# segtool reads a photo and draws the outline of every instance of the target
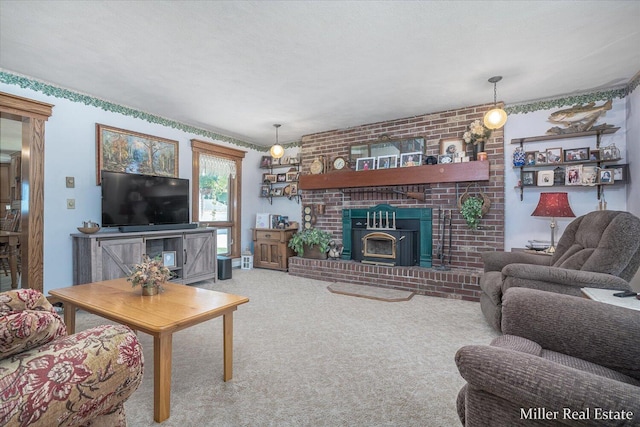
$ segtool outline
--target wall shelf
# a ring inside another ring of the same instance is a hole
[[[518,138],[514,138],[511,140],[511,144],[519,144],[535,142],[557,140],[562,139],[575,138],[587,136],[597,136],[607,134],[612,134],[616,132],[621,128],[617,127],[614,127],[598,130],[591,130],[582,132],[578,132],[554,135],[547,135],[530,137]]]
[[[489,181],[489,161],[473,161],[461,163],[429,165],[366,171],[349,171],[333,172],[315,175],[301,175],[299,181],[299,189],[306,190],[338,189],[383,186],[404,185],[482,181]]]

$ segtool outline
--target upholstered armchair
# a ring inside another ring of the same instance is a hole
[[[511,288],[504,295],[502,325],[504,334],[494,339],[491,345],[468,345],[457,351],[455,360],[461,375],[467,382],[458,395],[457,408],[463,426],[530,426],[534,425],[629,426],[640,426],[640,365],[637,360],[640,353],[640,312],[583,298],[524,288]]]
[[[65,325],[53,307],[42,294],[34,290],[24,289],[0,293],[0,425],[21,426],[126,426],[123,404],[139,385],[143,375],[143,362],[142,349],[134,333],[126,326],[106,325],[86,330],[68,337]]]
[[[520,252],[483,252],[482,257],[484,264],[484,273],[480,279],[481,295],[481,309],[487,320],[495,329],[500,330],[503,294],[511,287],[524,287],[577,296],[581,295],[580,288],[586,287],[626,290],[630,289],[630,282],[640,265],[640,219],[627,212],[617,211],[595,211],[577,218],[568,225],[559,241],[554,255],[550,256]]]

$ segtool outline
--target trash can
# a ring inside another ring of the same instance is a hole
[[[217,278],[221,280],[232,279],[232,260],[230,257],[222,256],[217,256]]]

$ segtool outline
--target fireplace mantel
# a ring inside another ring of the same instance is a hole
[[[385,186],[454,182],[489,181],[489,161],[473,161],[462,163],[428,165],[377,170],[332,172],[315,175],[300,175],[299,188],[303,190],[314,190]]]

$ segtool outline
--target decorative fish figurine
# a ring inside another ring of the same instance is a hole
[[[552,134],[556,134],[587,131],[591,129],[597,120],[608,111],[612,109],[612,100],[609,100],[600,106],[596,106],[594,102],[582,105],[578,104],[570,108],[557,111],[551,114],[548,121],[557,124],[563,125],[567,129],[562,129],[559,127],[555,127],[548,130],[547,133]]]

